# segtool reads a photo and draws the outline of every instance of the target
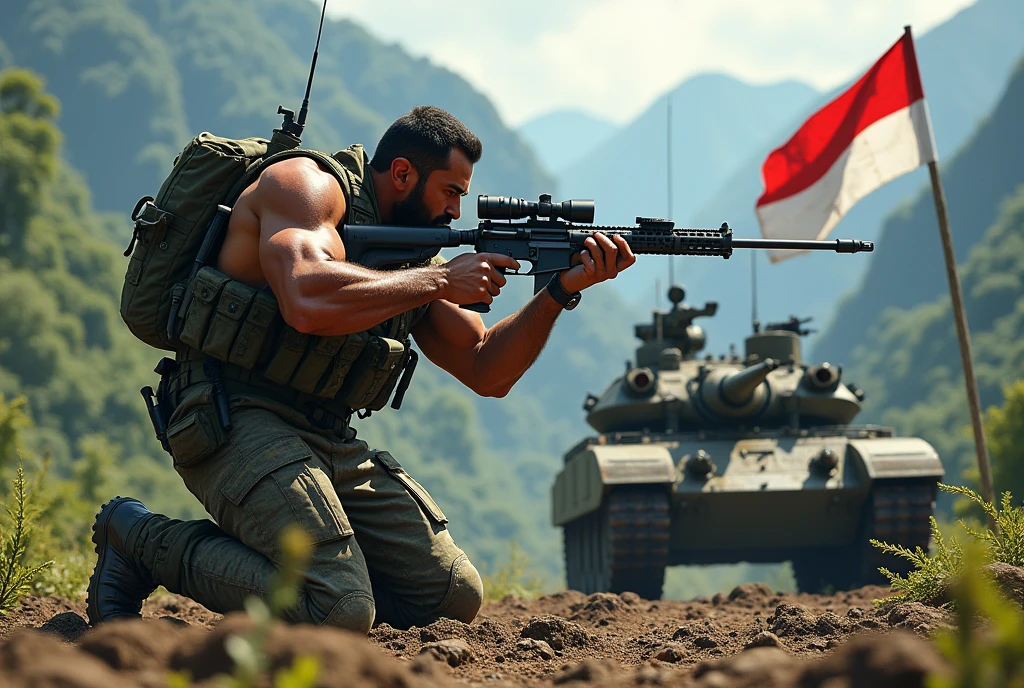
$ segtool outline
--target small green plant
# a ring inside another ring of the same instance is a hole
[[[5,505],[5,510],[9,518],[8,532],[0,531],[0,540],[2,544],[0,551],[0,614],[5,615],[15,607],[22,596],[30,592],[33,580],[38,574],[52,565],[53,561],[46,561],[40,564],[26,565],[33,527],[31,510],[23,466],[19,464],[11,495],[14,505]]]
[[[284,529],[281,538],[281,549],[284,556],[272,583],[267,601],[251,596],[245,603],[246,611],[254,624],[254,628],[246,633],[228,637],[225,642],[226,650],[235,663],[235,672],[224,684],[231,688],[250,688],[258,684],[260,678],[266,675],[269,668],[267,645],[274,620],[297,603],[302,574],[312,552],[312,543],[308,535],[297,526]],[[276,672],[273,686],[277,688],[311,688],[316,682],[319,671],[319,663],[315,657],[301,656],[296,658],[292,667]]]
[[[945,491],[965,497],[982,509],[986,515],[996,526],[995,531],[987,528],[983,531],[977,531],[961,520],[961,524],[970,535],[986,545],[990,561],[1002,562],[1014,566],[1024,566],[1024,507],[1012,507],[1012,494],[1008,491],[1003,493],[999,509],[992,503],[986,502],[977,492],[965,487],[941,485],[938,486]]]
[[[486,601],[498,601],[510,595],[514,597],[525,599],[531,599],[541,594],[543,587],[542,581],[528,573],[530,561],[528,556],[519,547],[514,540],[511,545],[508,562],[499,566],[492,574],[483,575],[485,595]]]
[[[935,603],[944,596],[949,584],[963,573],[963,553],[962,546],[954,536],[947,542],[940,531],[936,519],[931,517],[931,536],[935,549],[935,555],[931,556],[919,546],[912,550],[899,545],[893,545],[872,539],[871,544],[885,552],[908,560],[916,567],[904,577],[885,568],[878,570],[888,578],[893,589],[897,591],[896,595],[875,601],[878,606],[888,606],[897,602],[912,601]]]
[[[956,611],[957,624],[954,629],[938,632],[934,641],[953,669],[947,674],[928,677],[928,688],[973,688],[982,686],[994,688],[1024,688],[1024,616],[1016,605],[999,594],[989,577],[984,574],[981,566],[986,557],[985,547],[972,541],[965,548],[965,565],[961,576],[951,584],[950,592]],[[980,626],[977,622],[978,617],[985,617],[989,623]]]
[[[878,570],[889,578],[891,586],[897,591],[896,595],[876,601],[876,605],[885,607],[901,601],[915,601],[946,606],[950,605],[949,590],[965,572],[964,546],[955,537],[945,538],[940,531],[936,520],[933,516],[930,520],[934,552],[933,556],[919,547],[912,551],[905,547],[872,540],[871,544],[883,551],[909,560],[916,568],[903,577],[884,568]],[[979,560],[983,563],[1000,562],[1015,566],[1024,566],[1024,507],[1013,507],[1011,494],[1004,491],[999,508],[984,500],[977,492],[965,487],[938,484],[940,489],[966,498],[983,511],[996,527],[979,530],[960,519],[959,524],[979,548]]]

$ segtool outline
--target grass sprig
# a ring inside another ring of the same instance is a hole
[[[5,509],[10,522],[8,532],[0,531],[0,540],[3,544],[0,548],[0,614],[5,615],[16,607],[21,597],[30,592],[32,582],[38,574],[52,565],[52,560],[33,565],[26,565],[33,528],[31,508],[23,466],[19,464],[11,495],[14,505],[6,504]]]

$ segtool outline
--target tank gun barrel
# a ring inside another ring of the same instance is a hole
[[[759,363],[732,374],[722,380],[719,387],[719,393],[726,402],[736,405],[741,405],[747,403],[758,386],[763,383],[769,373],[779,367],[780,362],[770,358]]]

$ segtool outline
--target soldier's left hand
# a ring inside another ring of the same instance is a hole
[[[610,237],[600,232],[596,232],[585,240],[583,250],[573,256],[571,263],[573,267],[561,273],[561,282],[563,289],[570,293],[581,291],[593,285],[616,277],[618,273],[634,264],[636,259],[625,239],[617,235]]]

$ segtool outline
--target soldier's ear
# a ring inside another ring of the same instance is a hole
[[[408,159],[401,157],[397,157],[391,162],[390,175],[391,180],[397,192],[401,195],[414,188],[418,181],[418,174],[415,168]]]

